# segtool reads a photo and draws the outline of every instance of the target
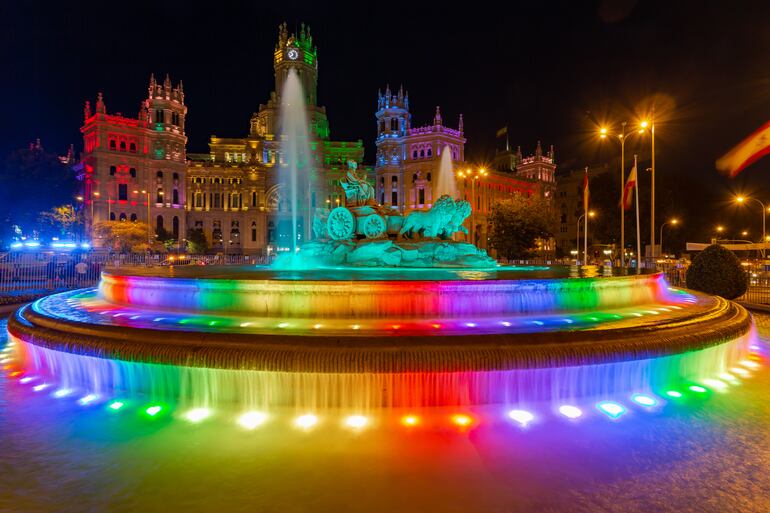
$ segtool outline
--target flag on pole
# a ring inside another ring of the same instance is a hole
[[[589,206],[589,199],[590,197],[589,186],[588,167],[586,167],[585,172],[583,184],[583,198],[584,212],[588,212]]]
[[[624,210],[629,210],[631,207],[633,198],[632,197],[632,192],[636,186],[637,178],[637,167],[635,163],[629,175],[624,187],[622,200],[622,205]]]
[[[742,141],[722,157],[716,161],[716,166],[718,170],[732,178],[744,169],[762,157],[770,153],[770,122],[768,122]]]

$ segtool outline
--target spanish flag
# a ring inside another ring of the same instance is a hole
[[[716,166],[719,171],[731,177],[735,176],[741,171],[762,157],[770,153],[770,122],[768,122],[742,141],[722,157],[716,161]]]
[[[628,177],[624,187],[622,201],[622,205],[624,210],[628,210],[631,208],[632,200],[632,192],[636,186],[637,178],[637,167],[635,163]]]

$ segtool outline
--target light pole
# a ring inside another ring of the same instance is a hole
[[[634,132],[626,133],[627,122],[621,122],[622,128],[621,133],[615,136],[620,143],[621,151],[620,172],[621,170],[620,191],[620,198],[623,198],[625,186],[625,172],[624,168],[625,164],[625,143],[629,135],[632,135]],[[621,201],[620,207],[621,221],[620,225],[621,227],[621,246],[623,249],[621,252],[621,267],[625,267],[625,260],[624,256],[625,250],[625,223],[624,206]],[[607,128],[603,127],[599,130],[600,139],[606,139],[610,134]],[[641,134],[644,132],[645,122],[640,123],[641,128],[635,132]]]
[[[737,196],[735,199],[737,203],[742,204],[748,201],[755,201],[761,206],[762,210],[762,241],[765,242],[767,238],[766,235],[766,219],[767,209],[764,204],[764,203],[757,199],[752,197],[741,196]],[[765,256],[765,252],[764,247],[761,251],[763,259]]]
[[[458,171],[458,176],[465,179],[470,178],[471,180],[471,229],[469,234],[470,242],[475,244],[475,216],[476,204],[477,204],[475,196],[475,182],[488,174],[485,168],[479,168],[475,173],[469,168],[464,171]]]
[[[146,195],[147,209],[147,214],[148,236],[148,251],[150,250],[152,239],[151,234],[150,211],[150,190],[141,190],[141,193]],[[158,195],[162,197],[165,193],[162,191],[158,191]],[[137,193],[136,189],[133,193]]]
[[[576,261],[576,265],[578,265],[578,261],[580,254],[580,228],[581,220],[586,217],[585,213],[578,218],[577,227],[576,245],[577,245]],[[586,265],[588,256],[587,251],[587,233],[588,225],[587,218],[585,224],[584,237],[585,241],[584,248],[584,265]],[[591,211],[588,214],[589,217],[595,217],[595,212]]]
[[[660,229],[660,233],[659,240],[661,247],[661,253],[663,253],[663,227],[669,224],[673,225],[677,225],[679,221],[675,218],[661,224]]]
[[[649,169],[651,172],[651,220],[651,256],[655,258],[655,239],[654,235],[655,221],[655,114],[654,105],[652,106],[651,121],[644,120],[640,123],[641,129],[640,133],[650,127],[651,135],[651,168]]]

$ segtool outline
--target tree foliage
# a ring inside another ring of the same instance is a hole
[[[747,274],[741,265],[737,256],[731,251],[719,245],[714,244],[707,247],[694,258],[686,274],[686,281],[688,288],[723,297],[727,299],[733,299],[742,295],[746,292],[748,284]]]
[[[93,228],[94,232],[96,238],[101,239],[103,246],[107,247],[117,252],[143,252],[148,250],[148,225],[143,222],[113,221],[104,221],[95,224]],[[162,251],[166,248],[162,244],[155,239],[150,249],[156,251]]]
[[[497,252],[500,257],[507,259],[526,258],[533,254],[536,239],[549,237],[553,236],[554,230],[556,224],[552,209],[546,200],[539,197],[526,198],[518,195],[493,205],[489,218],[490,228],[490,244]]]
[[[190,253],[199,254],[203,254],[207,252],[208,248],[208,241],[202,229],[198,228],[190,228],[187,232],[187,248]]]
[[[52,227],[58,236],[70,237],[74,237],[73,228],[81,222],[80,216],[72,203],[53,207],[53,208],[45,212],[41,212],[38,219],[42,223]]]

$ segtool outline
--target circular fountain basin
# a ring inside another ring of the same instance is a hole
[[[725,300],[670,288],[661,274],[577,277],[574,268],[502,269],[497,272],[440,270],[406,271],[332,269],[278,272],[265,269],[204,269],[188,267],[104,272],[99,288],[49,296],[17,311],[7,329],[17,343],[25,371],[70,389],[88,390],[97,395],[140,395],[193,404],[227,404],[262,408],[277,405],[304,407],[376,407],[555,401],[577,396],[601,396],[660,388],[673,380],[693,381],[725,371],[745,357],[753,333],[750,317],[742,307]]]

